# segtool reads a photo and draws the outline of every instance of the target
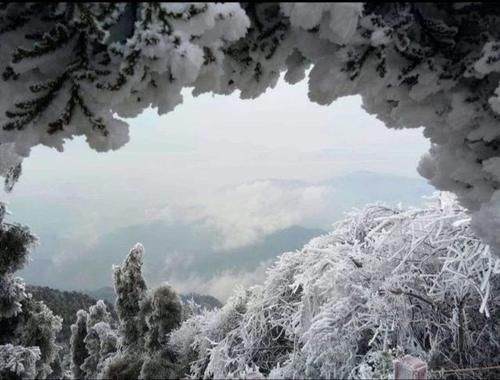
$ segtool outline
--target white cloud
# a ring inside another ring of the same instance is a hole
[[[260,263],[258,267],[250,271],[227,270],[216,274],[207,279],[201,278],[198,276],[192,275],[188,277],[170,277],[169,281],[179,293],[185,293],[194,292],[202,294],[209,294],[224,302],[234,293],[236,289],[240,287],[245,288],[258,284],[262,284],[265,279],[266,270],[270,263],[268,260],[267,262]]]
[[[283,181],[264,180],[242,184],[200,197],[190,203],[186,202],[174,204],[151,216],[154,219],[158,219],[171,223],[180,222],[190,224],[196,223],[217,233],[220,239],[220,245],[214,248],[225,250],[245,246],[253,243],[265,236],[294,225],[318,226],[318,220],[322,220],[329,207],[334,191],[331,187]]]

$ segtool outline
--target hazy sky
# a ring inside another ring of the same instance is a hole
[[[419,157],[429,147],[420,130],[391,130],[384,128],[381,122],[361,109],[359,97],[342,98],[330,106],[318,106],[307,99],[307,85],[303,83],[293,86],[281,82],[277,87],[255,100],[241,100],[236,96],[217,96],[205,95],[195,98],[186,93],[185,100],[174,112],[160,117],[151,109],[131,121],[131,140],[125,147],[115,152],[97,153],[88,148],[82,139],[68,142],[64,154],[44,147],[36,147],[24,165],[24,173],[11,198],[32,194],[51,197],[66,197],[107,198],[128,197],[132,200],[167,200],[172,196],[184,196],[224,185],[230,185],[260,179],[273,178],[312,181],[324,179],[346,171],[367,170],[414,177],[418,175],[415,170]]]
[[[428,148],[428,142],[423,138],[421,130],[390,130],[362,109],[359,97],[342,98],[330,106],[320,106],[308,101],[306,83],[291,86],[283,82],[256,100],[240,100],[236,94],[229,96],[204,95],[195,99],[186,92],[184,103],[168,115],[158,116],[154,110],[149,110],[129,121],[131,141],[119,151],[98,153],[90,149],[82,139],[67,142],[64,153],[38,146],[24,163],[22,177],[11,194],[4,194],[17,221],[31,225],[36,233],[65,239],[65,246],[53,254],[53,263],[59,265],[93,249],[93,243],[102,235],[119,227],[160,219],[172,223],[200,223],[220,232],[220,248],[232,248],[252,243],[266,235],[298,223],[307,227],[329,228],[335,191],[320,182],[340,174],[362,170],[417,178],[416,166],[420,157]],[[224,280],[224,289],[236,277],[241,279],[243,274],[223,273],[218,278]]]

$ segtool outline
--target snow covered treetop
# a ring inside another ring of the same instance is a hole
[[[228,94],[239,89],[242,98],[252,98],[275,86],[282,72],[289,83],[303,80],[309,68],[309,99],[325,105],[342,96],[361,94],[366,110],[383,120],[388,127],[401,128],[424,127],[424,133],[432,142],[430,153],[422,159],[418,171],[438,188],[455,192],[464,206],[473,212],[473,226],[500,253],[500,143],[498,122],[500,115],[500,6],[493,3],[319,3],[272,3],[264,4],[232,3],[96,3],[18,4],[2,3],[0,9],[0,174],[6,176],[8,188],[20,174],[20,161],[34,145],[43,144],[62,150],[64,140],[83,134],[92,148],[101,151],[119,148],[128,141],[128,126],[117,117],[133,117],[149,106],[161,113],[169,112],[182,102],[181,89],[191,87],[195,95],[206,92]]]

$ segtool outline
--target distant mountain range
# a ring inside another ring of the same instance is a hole
[[[181,299],[185,302],[192,300],[197,304],[201,306],[210,310],[215,308],[219,308],[223,306],[222,302],[221,302],[216,298],[212,296],[208,295],[203,295],[196,293],[189,293],[185,294],[180,294]],[[114,304],[116,297],[115,290],[111,287],[104,287],[99,289],[91,290],[87,290],[81,291],[84,293],[96,299],[101,299],[111,304]]]
[[[57,337],[58,342],[68,343],[71,335],[71,331],[70,326],[76,321],[76,314],[78,310],[82,309],[86,310],[97,302],[97,299],[81,292],[71,291],[72,292],[58,290],[53,288],[28,285],[27,287],[27,291],[32,294],[33,299],[44,302],[53,313],[63,318],[62,329]],[[113,303],[108,302],[106,299],[102,299],[106,302],[108,309],[116,319]]]
[[[40,244],[34,252],[33,261],[20,273],[29,283],[67,290],[84,289],[95,289],[110,286],[112,277],[112,265],[121,263],[135,242],[142,242],[146,249],[144,269],[146,280],[152,284],[167,281],[173,276],[192,276],[203,279],[208,279],[228,270],[248,271],[256,270],[260,263],[272,260],[282,252],[299,249],[312,238],[324,233],[332,223],[340,219],[344,213],[352,208],[379,201],[394,205],[400,202],[405,206],[413,205],[418,206],[423,203],[422,196],[432,194],[433,189],[422,179],[366,172],[358,172],[340,176],[315,184],[331,190],[331,204],[325,205],[325,212],[318,216],[324,227],[295,225],[264,235],[257,241],[247,246],[220,251],[216,248],[217,240],[214,231],[201,224],[153,222],[134,224],[116,229],[109,225],[95,226],[96,232],[92,243],[69,238],[68,225],[77,226],[77,215],[69,209],[66,216],[60,210],[52,214],[53,204],[36,203],[37,207],[31,209],[22,207],[14,210],[20,221],[33,220],[34,232],[40,236]],[[297,181],[289,186],[298,186],[305,184]]]
[[[310,229],[299,226],[293,226],[274,233],[251,245],[219,253],[214,250],[214,239],[202,230],[189,225],[172,225],[157,222],[153,223],[136,225],[118,229],[112,233],[103,235],[91,251],[76,256],[59,266],[52,265],[48,259],[42,260],[36,259],[21,272],[22,276],[32,283],[70,290],[94,287],[105,287],[112,283],[112,265],[121,263],[132,246],[139,241],[147,248],[144,260],[144,270],[147,281],[157,283],[168,280],[170,275],[181,271],[206,277],[227,269],[249,270],[255,268],[260,262],[274,258],[284,251],[299,249],[312,238],[326,232],[319,229]]]
[[[366,171],[365,170],[338,176],[321,183],[334,188],[339,197],[338,202],[342,209],[348,210],[353,207],[363,206],[369,203],[379,201],[394,205],[401,202],[405,206],[420,206],[424,201],[423,197],[430,195],[436,190],[421,178],[413,178],[383,174]]]

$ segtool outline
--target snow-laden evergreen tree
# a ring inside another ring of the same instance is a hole
[[[103,377],[113,379],[127,378],[134,379],[139,378],[140,373],[144,360],[145,335],[147,331],[147,326],[144,313],[141,312],[141,307],[147,296],[147,286],[142,274],[144,247],[138,243],[130,252],[121,266],[113,266],[113,277],[116,296],[115,308],[119,319],[119,351],[106,362],[103,371]]]
[[[0,203],[0,373],[3,378],[45,378],[52,373],[51,363],[56,359],[59,348],[55,342],[56,336],[61,327],[61,319],[53,314],[42,302],[34,301],[29,293],[25,291],[25,284],[22,279],[14,276],[14,272],[21,269],[27,262],[36,238],[30,231],[28,227],[17,224],[6,223],[4,219],[7,212],[5,205]]]
[[[169,344],[176,353],[184,376],[195,378],[388,378],[393,372],[392,360],[408,353],[428,362],[431,370],[492,366],[500,360],[498,345],[500,329],[495,320],[500,312],[500,300],[496,295],[500,290],[500,264],[488,248],[472,231],[466,210],[458,205],[455,199],[444,194],[425,209],[403,209],[374,205],[353,211],[346,219],[337,223],[332,233],[314,239],[300,251],[282,254],[268,270],[265,283],[234,295],[222,309],[193,316],[170,334]],[[499,372],[475,372],[462,374],[467,378],[498,377]],[[439,377],[438,372],[431,372],[432,378]]]
[[[102,374],[108,359],[113,357],[117,353],[119,339],[118,332],[108,322],[98,322],[89,329],[88,334],[85,340],[86,346],[90,353],[88,361],[87,358],[82,367],[86,372],[86,378],[91,379],[97,379],[102,378]]]
[[[71,337],[70,341],[71,349],[71,371],[74,379],[83,379],[85,374],[85,373],[81,367],[86,359],[89,355],[85,342],[85,338],[87,334],[88,313],[84,310],[78,310],[75,323],[71,327]]]
[[[169,286],[165,284],[151,291],[143,303],[142,308],[142,313],[146,315],[145,319],[148,328],[145,340],[145,347],[147,351],[140,375],[140,379],[169,379],[178,377],[178,370],[175,356],[172,350],[168,349],[167,344],[169,333],[180,325],[182,316],[182,306],[179,297]]]
[[[92,148],[101,151],[119,148],[128,141],[128,126],[119,117],[133,117],[149,106],[161,113],[169,112],[182,102],[181,89],[191,87],[195,95],[206,92],[225,94],[239,91],[242,98],[255,98],[276,84],[282,72],[286,81],[295,83],[308,76],[310,100],[326,105],[343,96],[361,94],[365,109],[393,128],[424,127],[424,134],[432,143],[430,151],[419,163],[419,172],[438,188],[456,193],[461,204],[471,211],[473,228],[496,252],[500,253],[500,127],[500,5],[493,3],[445,3],[435,2],[413,3],[57,3],[4,3],[0,6],[0,175],[5,176],[7,188],[11,188],[21,172],[21,161],[35,145],[42,144],[62,150],[65,140],[82,134]]]
[[[76,322],[71,327],[72,332],[71,341],[71,364],[72,378],[77,379],[97,379],[101,377],[106,361],[116,353],[118,344],[118,332],[113,327],[112,317],[103,301],[99,300],[96,304],[90,307],[88,311],[84,310],[77,311]]]
[[[112,321],[111,313],[107,309],[107,307],[103,300],[98,300],[96,304],[90,307],[88,313],[87,325],[87,329],[91,327],[100,322],[104,322],[110,324]]]
[[[28,262],[31,249],[36,241],[36,237],[31,233],[28,227],[17,224],[11,224],[3,222],[7,212],[4,204],[0,202],[0,316],[1,320],[17,316],[22,309],[22,301],[27,298],[24,282],[20,277],[14,277],[14,273],[19,270]]]
[[[181,301],[176,293],[166,284],[154,289],[148,289],[142,274],[144,248],[138,243],[129,253],[122,265],[113,267],[115,291],[117,296],[115,306],[118,318],[118,328],[114,329],[110,316],[103,302],[99,302],[87,312],[80,311],[87,316],[85,325],[82,321],[82,335],[79,340],[85,343],[85,357],[80,356],[78,361],[73,360],[72,366],[77,366],[81,371],[78,376],[74,374],[75,378],[94,379],[118,379],[177,378],[179,372],[175,355],[168,345],[168,334],[180,325],[183,314]]]
[[[115,353],[117,349],[118,339],[117,332],[111,327],[112,319],[111,315],[107,310],[105,303],[101,299],[97,303],[89,308],[86,324],[85,335],[83,339],[87,353],[88,353],[80,367],[83,372],[79,378],[92,379],[97,379],[103,370],[104,362]]]
[[[144,346],[144,335],[147,329],[145,317],[141,312],[141,305],[147,297],[147,286],[142,274],[142,270],[144,250],[142,244],[137,244],[130,252],[121,266],[113,266],[113,275],[116,298],[115,307],[120,323],[120,330],[124,345],[129,346],[136,345]]]

